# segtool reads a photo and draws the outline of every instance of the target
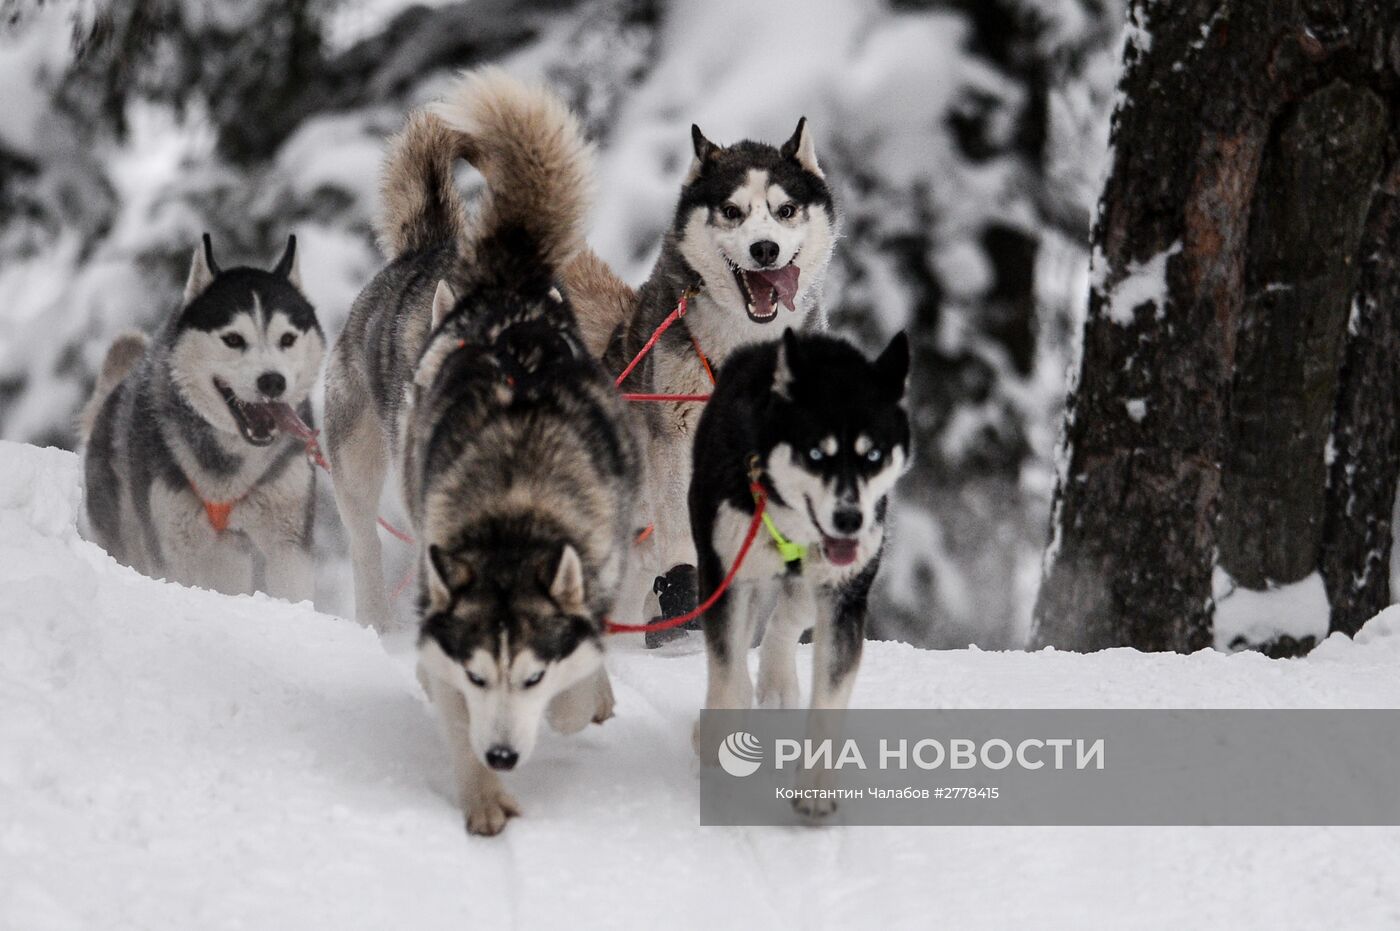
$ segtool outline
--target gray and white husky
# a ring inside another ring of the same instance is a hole
[[[488,69],[467,75],[445,101],[413,117],[391,147],[385,170],[381,238],[391,263],[364,289],[332,354],[327,383],[327,436],[337,499],[350,538],[359,617],[378,627],[388,620],[374,510],[390,463],[396,464],[420,553],[419,676],[443,719],[469,832],[496,834],[519,809],[497,776],[530,757],[542,718],[564,733],[611,716],[613,696],[602,662],[603,620],[617,594],[634,528],[640,458],[626,406],[584,341],[571,310],[555,287],[555,274],[581,248],[592,179],[592,153],[573,114],[554,95]],[[454,163],[463,156],[481,171],[487,183],[475,216],[468,220],[453,181]]]
[[[565,271],[565,286],[593,343],[606,342],[605,366],[619,374],[690,289],[697,289],[685,316],[670,328],[624,385],[624,390],[643,393],[706,394],[712,389],[711,376],[740,345],[777,341],[785,326],[807,331],[826,327],[819,300],[837,232],[837,213],[805,117],[781,147],[750,141],[719,147],[692,126],[694,157],[683,184],[674,218],[650,277],[635,295],[592,254],[586,252]],[[655,585],[664,617],[677,615],[695,603],[694,552],[684,501],[690,484],[691,446],[702,406],[692,403],[647,403],[648,440],[646,502],[656,528],[649,568],[627,584],[626,611],[642,611],[641,598],[659,570]]]
[[[750,468],[760,476],[771,526],[761,529],[733,584],[705,615],[704,628],[709,658],[706,709],[748,709],[755,697],[746,658],[760,619],[760,608],[778,602],[761,640],[757,702],[795,709],[800,699],[794,652],[803,630],[813,629],[814,655],[811,708],[837,711],[846,709],[862,647],[868,596],[877,573],[884,541],[888,496],[910,462],[910,425],[903,403],[909,366],[908,339],[900,332],[876,360],[870,362],[846,341],[819,334],[799,336],[788,330],[780,343],[740,348],[726,364],[697,430],[689,505],[702,591],[714,592],[732,566],[753,519],[756,504],[750,488]],[[807,805],[808,814],[827,814],[832,807]],[[697,751],[705,743],[697,731]]]
[[[314,583],[311,552],[314,474],[301,441],[284,428],[298,417],[310,421],[308,396],[318,376],[325,343],[316,315],[300,288],[294,236],[272,272],[243,267],[220,270],[208,234],[194,254],[182,304],[152,341],[140,334],[121,335],[108,350],[95,390],[78,424],[84,439],[85,533],[120,561],[148,575],[229,593],[259,590],[294,601],[312,598]]]

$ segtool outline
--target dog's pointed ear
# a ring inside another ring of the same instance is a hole
[[[899,331],[874,362],[877,378],[883,394],[892,401],[899,401],[905,396],[910,366],[910,348],[906,331]]]
[[[820,178],[824,178],[824,174],[817,162],[812,134],[808,127],[806,116],[800,118],[795,133],[781,147],[780,154],[785,158],[796,162],[807,171]]]
[[[721,147],[716,145],[706,138],[696,124],[692,124],[691,131],[694,153],[694,157],[686,177],[686,183],[693,181],[702,173],[706,163],[714,159],[717,154],[721,151]]]
[[[207,232],[203,234],[201,244],[195,249],[184,293],[184,302],[186,306],[206,290],[220,272],[212,253],[212,240]]]
[[[452,288],[445,279],[440,279],[435,292],[432,305],[431,324],[433,329],[437,328],[456,306],[457,298]]]
[[[440,605],[450,601],[452,592],[465,588],[471,584],[473,573],[470,563],[459,555],[450,554],[434,544],[429,546],[427,554],[429,565],[428,579],[430,599],[431,603]]]
[[[800,366],[801,347],[794,331],[790,327],[785,329],[782,337],[778,345],[772,390],[777,395],[789,401],[792,397],[792,386],[796,376],[796,368]]]
[[[299,259],[296,246],[296,235],[289,235],[284,252],[273,272],[286,279],[297,289],[301,290],[301,279],[299,271]]]
[[[580,613],[584,610],[585,590],[582,562],[578,553],[572,545],[566,543],[563,548],[549,588],[550,597],[561,607],[570,613]]]

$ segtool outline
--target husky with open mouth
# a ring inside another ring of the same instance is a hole
[[[689,505],[702,590],[715,591],[732,566],[754,520],[756,502],[750,483],[757,477],[766,496],[765,520],[733,583],[706,614],[704,628],[709,660],[705,708],[747,710],[753,701],[790,710],[800,699],[794,653],[803,630],[813,629],[812,709],[845,710],[862,650],[867,603],[884,546],[889,495],[910,464],[910,426],[904,403],[910,356],[907,337],[900,332],[873,362],[846,341],[819,334],[800,336],[786,330],[780,343],[742,348],[727,363],[697,431]],[[756,697],[746,658],[765,606],[778,605],[763,632]],[[831,813],[831,805],[804,802],[798,810],[817,817]],[[714,744],[696,730],[696,750]]]
[[[120,561],[148,575],[228,593],[261,591],[295,601],[312,598],[314,582],[311,557],[314,473],[293,427],[310,420],[309,394],[318,375],[326,342],[313,309],[301,290],[294,236],[273,271],[242,267],[220,270],[207,233],[194,254],[182,305],[152,341],[140,334],[124,334],[111,345],[79,426],[84,439],[85,533]]]
[[[624,384],[624,391],[657,394],[709,394],[713,374],[740,345],[777,341],[786,326],[805,332],[826,327],[819,300],[837,232],[837,215],[825,176],[817,160],[812,134],[804,117],[791,137],[779,147],[749,140],[720,147],[692,126],[694,157],[683,184],[676,213],[650,278],[635,295],[593,253],[585,252],[565,270],[564,281],[590,345],[603,346],[606,368],[620,373],[675,308],[683,293],[692,292],[685,316],[672,325]],[[656,529],[647,570],[629,582],[623,603],[635,613],[653,581],[662,616],[676,616],[696,603],[695,560],[685,502],[690,480],[691,444],[702,408],[698,403],[647,403],[648,448],[646,500]]]

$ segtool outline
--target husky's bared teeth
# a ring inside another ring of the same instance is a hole
[[[286,406],[280,402],[256,403],[246,402],[237,396],[230,386],[215,377],[214,385],[221,395],[233,416],[241,434],[248,443],[255,446],[268,446],[275,440],[278,432],[278,419],[273,409],[277,405]]]

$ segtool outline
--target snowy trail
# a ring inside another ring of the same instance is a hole
[[[779,927],[1005,927],[1203,927],[1392,927],[1400,924],[1399,829],[989,828],[702,829],[689,732],[704,685],[698,642],[658,656],[625,641],[612,646],[618,717],[573,738],[546,737],[533,761],[509,783],[526,811],[499,839],[467,838],[451,798],[446,758],[414,677],[406,638],[379,639],[347,621],[260,597],[230,598],[142,579],[76,537],[77,460],[68,453],[0,443],[0,786],[0,928],[461,928],[467,921],[518,926],[723,925]],[[1279,662],[1257,656],[924,652],[893,644],[870,644],[855,696],[857,706],[1034,707],[1395,707],[1400,701],[1400,611],[1374,620],[1356,643],[1334,638],[1303,661]]]

